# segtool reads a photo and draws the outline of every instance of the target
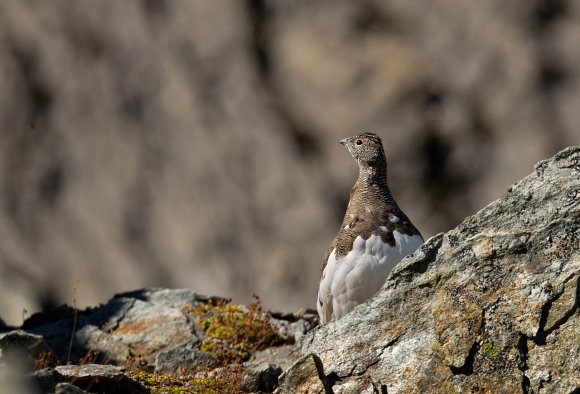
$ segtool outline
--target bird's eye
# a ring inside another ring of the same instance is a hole
[[[358,139],[355,141],[356,145],[360,145],[364,142],[360,139]]]

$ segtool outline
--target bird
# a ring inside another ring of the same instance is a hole
[[[340,140],[358,164],[359,170],[358,178],[350,194],[350,198],[342,224],[336,236],[330,245],[324,258],[318,293],[317,306],[321,325],[340,318],[371,297],[382,287],[393,267],[406,256],[412,253],[423,244],[424,240],[421,234],[402,211],[392,196],[387,181],[387,164],[381,139],[374,133],[366,132]]]

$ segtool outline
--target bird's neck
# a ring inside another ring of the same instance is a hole
[[[386,165],[382,165],[378,166],[359,166],[359,174],[358,181],[363,184],[370,186],[376,185],[379,186],[387,186],[387,176]]]
[[[388,201],[392,200],[391,195],[387,181],[387,171],[386,166],[378,167],[369,166],[365,167],[361,166],[358,178],[356,182],[354,194],[358,196],[354,199],[361,199],[368,202],[373,201],[377,202],[384,201]]]

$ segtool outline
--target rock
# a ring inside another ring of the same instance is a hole
[[[299,345],[284,345],[280,346],[272,347],[259,351],[255,352],[247,363],[260,365],[265,364],[271,364],[279,366],[284,370],[288,368],[301,357],[299,347]]]
[[[579,274],[564,283],[555,293],[551,293],[542,315],[545,319],[543,330],[538,333],[535,340],[528,340],[521,345],[527,353],[526,368],[525,374],[529,381],[530,392],[540,392],[544,389],[548,392],[573,392],[580,387],[580,377],[578,373],[580,366],[580,333],[578,329],[580,325],[580,319],[578,312],[580,297]]]
[[[454,230],[431,238],[413,255],[403,260],[392,272],[381,291],[373,298],[343,318],[308,333],[303,341],[302,358],[282,376],[278,393],[302,392],[319,393],[326,389],[336,393],[373,392],[403,393],[438,392],[571,392],[580,389],[578,374],[580,347],[578,336],[578,302],[580,270],[580,147],[571,147],[536,165],[535,172],[511,187],[506,195],[467,219]]]
[[[88,392],[78,387],[68,383],[60,383],[56,385],[55,389],[54,394],[87,394]]]
[[[124,373],[124,368],[111,365],[86,364],[84,365],[68,365],[55,367],[55,371],[59,374],[70,384],[87,391],[96,392],[104,392],[112,394],[139,393],[146,393],[147,391],[136,382],[126,377]]]
[[[124,368],[111,365],[89,364],[83,365],[64,365],[55,367],[55,371],[67,379],[73,378],[78,380],[89,379],[96,377],[105,381],[114,382],[120,382],[124,377]]]
[[[35,313],[25,320],[24,321],[21,327],[24,329],[33,329],[40,326],[51,323],[62,321],[70,318],[71,319],[77,315],[79,311],[74,308],[67,305],[62,305],[57,307]]]
[[[54,358],[52,357],[50,349],[42,336],[28,333],[22,330],[15,330],[0,335],[0,364],[9,364],[27,370],[32,370],[38,361],[43,360],[49,365],[54,363]]]
[[[37,370],[32,373],[29,380],[32,382],[32,386],[36,388],[36,391],[40,393],[45,393],[54,392],[57,385],[65,380],[64,377],[53,368],[42,368],[44,369]]]
[[[45,312],[40,316],[34,315],[22,324],[28,331],[42,336],[57,358],[63,362],[79,362],[83,357],[95,361],[106,360],[110,363],[120,364],[126,362],[128,358],[137,358],[151,365],[155,362],[155,358],[159,353],[183,346],[192,346],[199,342],[189,315],[192,309],[210,300],[208,297],[198,295],[188,290],[147,289],[117,295],[104,305],[82,311],[61,307],[56,310],[54,315],[50,312]],[[71,349],[70,342],[74,331],[74,338]],[[60,313],[67,309],[67,313]]]
[[[215,303],[220,301],[227,302],[226,298],[215,296],[207,296],[198,294],[187,289],[175,289],[152,288],[148,289],[142,289],[123,293],[115,295],[115,299],[121,298],[138,299],[157,306],[164,306],[174,308],[190,308],[200,306],[209,302]]]
[[[273,392],[278,385],[278,378],[282,372],[282,370],[279,366],[271,364],[246,364],[245,374],[241,386],[244,392]]]
[[[286,345],[271,347],[254,353],[249,361],[244,363],[245,373],[243,385],[246,391],[253,392],[257,391],[268,392],[272,392],[273,388],[278,387],[278,379],[282,372],[290,367],[301,357],[299,349],[299,345],[294,344],[292,345]]]
[[[54,368],[48,368],[36,371],[30,375],[30,387],[34,388],[33,393],[68,393],[103,392],[121,393],[121,390],[134,390],[125,392],[130,393],[138,393],[143,391],[142,387],[128,378],[124,375],[124,369],[119,367],[108,365],[85,364],[81,366],[77,365],[70,365],[58,366]]]
[[[271,313],[270,323],[277,328],[280,337],[287,341],[289,340],[298,341],[310,330],[318,325],[318,313],[314,310],[308,309],[296,314],[275,312]]]
[[[173,373],[177,372],[184,373],[190,372],[191,373],[201,370],[205,370],[215,368],[220,364],[220,360],[213,356],[207,353],[194,348],[175,348],[166,352],[162,352],[158,354],[155,360],[155,371],[161,373]]]
[[[332,386],[336,380],[328,380],[324,374],[323,370],[319,372],[317,364],[319,358],[312,354],[308,354],[300,359],[289,369],[283,372],[279,379],[280,387],[274,392],[279,393],[288,392],[304,394],[313,393],[332,392]]]

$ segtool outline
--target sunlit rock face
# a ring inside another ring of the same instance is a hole
[[[554,158],[538,163],[534,172],[509,188],[507,194],[468,218],[455,229],[431,238],[413,255],[403,260],[393,271],[382,290],[372,299],[341,319],[310,332],[303,341],[303,358],[282,375],[280,393],[301,392],[318,393],[330,388],[336,393],[381,392],[396,393],[489,391],[494,392],[572,392],[580,388],[577,371],[580,361],[578,299],[580,270],[580,146],[559,152]]]

